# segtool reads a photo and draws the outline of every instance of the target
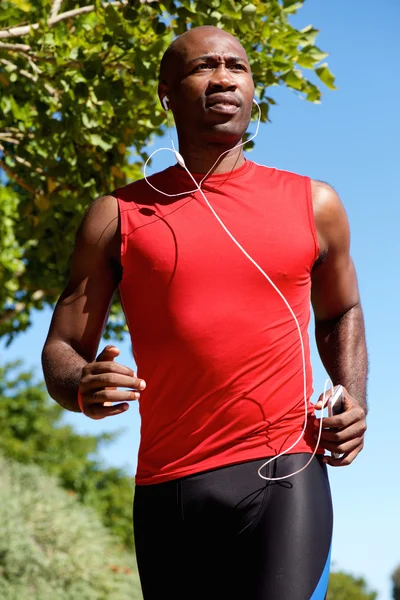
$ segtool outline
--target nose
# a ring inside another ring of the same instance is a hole
[[[209,82],[209,89],[216,91],[223,91],[227,90],[232,91],[236,90],[237,86],[234,80],[233,74],[231,72],[224,64],[220,64],[217,68],[214,69],[210,77]]]

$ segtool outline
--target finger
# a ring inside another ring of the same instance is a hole
[[[338,386],[334,386],[336,387],[331,388],[325,392],[321,393],[317,401],[314,406],[316,410],[321,410],[326,407],[327,404],[330,398],[334,393]]]
[[[349,466],[347,465],[351,464],[362,449],[362,447],[359,447],[349,453],[339,458],[335,458],[331,456],[325,456],[323,460],[327,464],[334,467]]]
[[[108,387],[112,388],[121,387],[138,390],[144,390],[146,386],[144,381],[135,377],[131,377],[116,373],[103,373],[96,375],[90,375],[84,376],[81,380],[81,387],[82,393],[87,394],[95,390],[99,390]]]
[[[325,442],[343,443],[349,440],[364,436],[366,428],[365,424],[358,422],[343,429],[323,429],[321,433],[321,439]],[[314,437],[317,438],[319,433],[317,429],[314,433]]]
[[[94,392],[92,395],[86,395],[85,397],[87,404],[104,403],[111,403],[135,401],[140,398],[140,393],[134,390],[113,390],[105,389]]]
[[[112,361],[103,361],[97,362],[89,363],[83,367],[82,374],[88,374],[113,373],[118,373],[129,376],[134,377],[136,376],[135,372],[130,368],[126,366],[116,362]]]
[[[324,449],[336,454],[342,455],[347,454],[353,451],[360,446],[361,450],[363,446],[363,438],[361,437],[356,438],[340,444],[330,442],[324,443],[326,442],[320,444]]]
[[[107,345],[101,352],[97,357],[96,360],[97,362],[102,361],[111,361],[115,358],[120,354],[120,350],[116,347],[112,345]]]
[[[365,413],[363,409],[358,405],[353,405],[353,408],[347,409],[342,413],[331,417],[327,417],[323,418],[323,428],[327,428],[342,429],[348,427],[354,423],[359,422],[365,423]]]
[[[317,402],[322,403],[323,403],[325,399],[325,404],[326,404],[328,400],[332,397],[338,388],[342,386],[336,385],[332,387],[321,393],[319,397]],[[345,389],[342,385],[343,391],[344,393]]]
[[[126,412],[129,408],[129,404],[125,403],[118,404],[110,406],[97,403],[84,407],[86,416],[95,420],[100,420],[110,416],[114,416]]]

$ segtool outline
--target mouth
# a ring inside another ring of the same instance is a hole
[[[239,109],[239,104],[238,100],[234,97],[230,95],[226,94],[213,94],[207,98],[206,103],[206,108],[210,111],[217,113],[226,114],[235,114]]]

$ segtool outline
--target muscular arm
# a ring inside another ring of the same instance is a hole
[[[366,411],[367,354],[363,314],[361,306],[355,269],[350,254],[350,235],[347,217],[343,206],[335,191],[329,185],[313,181],[314,214],[321,252],[321,259],[314,268],[312,275],[312,298],[315,320],[317,346],[323,363],[334,384],[341,383]]]
[[[367,414],[367,404],[366,395],[368,364],[363,317],[361,306],[357,304],[341,316],[328,321],[321,321],[316,324],[316,337],[317,345],[321,359],[333,383],[341,383],[358,402]]]
[[[356,273],[350,254],[350,235],[347,217],[343,206],[335,191],[329,185],[313,181],[313,199],[315,220],[321,253],[312,273],[312,302],[314,311],[316,340],[321,359],[334,385],[344,385],[344,413],[323,419],[321,442],[324,448],[342,456],[338,457],[331,456],[324,459],[332,466],[342,466],[350,464],[363,448],[366,425],[365,418],[367,410],[366,391],[368,363],[363,315],[360,300]],[[317,409],[322,409],[322,397],[316,405]]]
[[[45,379],[49,393],[61,406],[73,411],[79,411],[77,400],[77,392],[84,366],[95,359],[98,346],[108,315],[113,294],[118,284],[118,267],[114,258],[115,250],[118,246],[118,210],[116,198],[105,196],[95,201],[87,212],[78,231],[72,259],[69,281],[56,306],[47,339],[42,354],[42,362]]]

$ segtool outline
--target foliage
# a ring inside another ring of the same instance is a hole
[[[392,575],[393,589],[393,596],[394,600],[400,600],[400,564],[395,570]]]
[[[142,598],[134,555],[125,553],[120,549],[108,530],[102,525],[93,511],[80,505],[77,500],[58,486],[55,479],[43,474],[39,468],[33,465],[26,466],[7,460],[0,456],[0,468],[2,475],[2,485],[0,491],[0,520],[2,524],[0,531],[0,597],[4,600],[83,600],[125,600]]]
[[[343,572],[333,572],[330,574],[328,591],[326,600],[375,600],[378,595],[374,592],[368,591],[366,581],[362,578],[358,578]]]
[[[34,463],[50,474],[56,476],[63,487],[72,492],[85,504],[95,509],[104,524],[110,528],[129,548],[133,548],[132,518],[133,480],[120,469],[112,468],[103,468],[96,455],[101,445],[115,439],[109,433],[97,436],[79,435],[70,426],[62,424],[63,409],[49,398],[42,383],[35,383],[31,372],[19,371],[19,362],[0,368],[0,450],[2,454],[14,460],[25,464]]]
[[[288,18],[302,6],[304,0],[144,0],[138,2],[88,0],[3,0],[0,18],[0,174],[4,171],[0,190],[0,305],[3,314],[0,318],[0,335],[10,336],[29,327],[31,309],[54,304],[66,282],[70,254],[76,230],[86,207],[96,197],[141,176],[141,165],[147,156],[145,149],[153,137],[162,134],[165,117],[156,95],[158,66],[164,50],[176,35],[195,25],[210,24],[223,28],[237,36],[248,52],[261,105],[263,122],[268,120],[269,106],[275,102],[267,94],[267,88],[281,83],[312,102],[320,102],[321,90],[305,76],[304,69],[309,69],[313,77],[334,90],[334,79],[326,64],[320,62],[328,56],[314,44],[318,31],[310,25],[300,31],[290,25]],[[117,337],[125,327],[119,309],[114,305],[108,327]]]

